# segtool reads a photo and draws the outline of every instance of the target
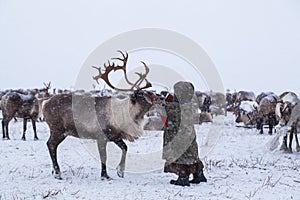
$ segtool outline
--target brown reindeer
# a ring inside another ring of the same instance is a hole
[[[279,123],[278,118],[276,115],[276,105],[279,99],[279,97],[278,96],[274,94],[269,94],[271,95],[266,96],[260,100],[259,106],[258,109],[257,118],[256,116],[257,129],[259,129],[261,134],[263,134],[263,126],[264,124],[268,124],[269,126],[269,134],[272,134],[273,130],[273,127],[277,125]]]
[[[3,97],[2,95],[1,102],[2,114],[3,116],[2,123],[3,139],[10,139],[9,137],[8,126],[11,119],[15,117],[22,118],[23,118],[23,135],[21,139],[26,140],[25,134],[26,132],[27,126],[27,122],[29,119],[32,121],[32,125],[34,133],[34,140],[38,140],[37,134],[36,131],[36,121],[38,116],[39,110],[38,102],[34,95],[26,95],[11,91],[13,92],[11,92],[6,93]]]
[[[61,174],[57,159],[57,146],[68,136],[73,136],[79,138],[87,138],[96,140],[101,162],[101,175],[102,179],[110,179],[106,170],[106,159],[107,161],[106,147],[108,142],[114,142],[122,151],[122,155],[121,160],[117,168],[117,172],[118,176],[123,177],[124,175],[127,146],[122,139],[133,141],[143,134],[143,123],[144,115],[148,112],[152,105],[152,101],[155,96],[153,92],[141,90],[152,86],[147,80],[146,77],[150,69],[143,63],[146,69],[146,74],[139,74],[139,79],[133,83],[128,80],[126,76],[126,66],[128,55],[120,52],[124,58],[114,58],[123,61],[123,66],[113,64],[105,65],[105,73],[99,68],[93,67],[98,70],[99,74],[93,78],[98,82],[99,78],[103,80],[112,88],[119,91],[129,92],[122,99],[115,96],[98,96],[94,97],[85,95],[69,94],[61,94],[51,97],[44,105],[43,111],[46,122],[49,126],[50,130],[50,135],[47,144],[53,165],[55,178],[61,179]],[[123,70],[126,79],[131,88],[127,89],[120,89],[113,86],[109,80],[108,73],[117,70]],[[140,87],[141,83],[146,81],[146,86]]]
[[[43,104],[43,102],[51,97],[50,92],[49,94],[49,90],[51,87],[51,81],[47,83],[43,83],[45,87],[44,88],[39,90],[39,92],[34,96],[37,98],[39,107],[39,113],[38,117],[39,121],[44,121],[42,110]]]

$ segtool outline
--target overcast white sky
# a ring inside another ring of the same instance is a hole
[[[142,1],[138,0],[118,1],[114,0],[100,1],[76,1],[72,0],[66,1],[0,0],[0,88],[20,88],[41,87],[43,82],[52,81],[54,87],[66,88],[74,85],[78,73],[84,61],[93,50],[102,43],[114,36],[130,30],[152,27],[172,30],[187,36],[203,47],[214,62],[220,74],[225,88],[252,90],[256,92],[265,91],[273,91],[277,93],[288,90],[294,91],[300,95],[300,28],[299,24],[300,14],[300,0],[208,0],[204,1],[200,0],[187,1],[177,0],[160,0]]]

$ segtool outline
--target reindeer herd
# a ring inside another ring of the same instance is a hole
[[[136,73],[139,80],[131,81],[127,78],[126,69],[128,54],[120,51],[121,58],[114,58],[110,60],[116,60],[122,64],[108,61],[102,68],[93,66],[99,73],[92,78],[97,81],[102,80],[115,91],[107,90],[86,92],[82,91],[62,91],[50,93],[51,83],[44,84],[45,88],[30,90],[8,90],[1,92],[2,129],[3,139],[9,140],[9,122],[13,119],[23,118],[23,131],[22,140],[26,140],[26,130],[28,119],[32,122],[34,139],[38,141],[36,122],[43,119],[49,126],[50,134],[47,144],[53,167],[53,171],[55,178],[61,179],[61,173],[57,158],[57,146],[68,136],[73,136],[79,138],[93,139],[97,141],[101,164],[101,179],[110,179],[106,170],[106,162],[107,158],[106,147],[108,142],[114,142],[122,151],[121,159],[117,169],[118,176],[123,177],[125,168],[127,146],[124,140],[133,141],[139,138],[145,129],[160,130],[164,127],[163,109],[164,102],[172,101],[173,95],[168,91],[163,91],[158,94],[149,89],[152,85],[146,78],[150,68],[143,62],[145,73]],[[263,133],[264,126],[268,126],[270,135],[274,133],[274,127],[290,127],[283,137],[281,149],[287,152],[292,152],[292,142],[294,136],[296,141],[296,150],[300,151],[297,135],[298,122],[300,121],[300,100],[294,92],[286,92],[278,96],[271,92],[262,93],[256,96],[253,92],[244,91],[221,93],[211,91],[207,92],[196,91],[194,97],[194,123],[212,122],[215,115],[225,115],[231,111],[236,118],[236,124],[243,123],[246,128],[257,128],[259,133]],[[117,70],[122,70],[129,88],[117,88],[109,81],[109,73]],[[151,124],[151,120],[155,119],[156,123]]]
[[[34,140],[38,140],[36,129],[36,121],[41,117],[42,113],[42,109],[41,111],[43,101],[50,97],[49,91],[51,82],[47,84],[44,83],[45,88],[41,89],[25,90],[9,90],[1,92],[1,107],[3,119],[2,120],[2,125],[3,139],[9,139],[9,135],[8,128],[9,122],[14,118],[23,118],[23,133],[22,140],[27,140],[25,135],[27,127],[27,120],[31,120],[34,133]]]
[[[236,116],[236,123],[243,123],[247,127],[256,127],[262,135],[263,133],[263,126],[267,125],[269,129],[268,133],[272,134],[275,126],[279,126],[279,128],[286,127],[289,129],[289,135],[287,131],[283,137],[283,142],[281,146],[281,150],[292,153],[292,145],[293,137],[295,137],[296,145],[296,151],[299,152],[300,148],[298,139],[297,135],[298,123],[300,120],[300,108],[299,99],[297,95],[293,92],[284,92],[278,96],[272,92],[261,93],[256,97],[253,92],[241,91],[237,93],[227,93],[226,97],[227,101],[227,109],[232,111]]]

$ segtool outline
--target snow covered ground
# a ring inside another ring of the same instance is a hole
[[[7,199],[138,199],[277,199],[300,199],[300,153],[287,154],[280,151],[279,146],[272,151],[268,148],[268,144],[274,137],[267,134],[260,135],[256,129],[247,129],[235,126],[233,115],[230,115],[223,121],[216,117],[214,124],[204,124],[196,127],[200,154],[205,157],[201,158],[205,163],[205,173],[208,179],[208,183],[203,183],[189,187],[182,187],[169,184],[170,180],[177,177],[172,174],[162,173],[163,162],[160,158],[162,143],[162,131],[147,131],[143,137],[133,143],[127,142],[129,150],[126,166],[128,170],[123,178],[119,178],[116,173],[115,166],[120,157],[120,151],[110,144],[108,152],[109,162],[108,174],[114,179],[110,181],[100,179],[100,166],[95,141],[81,140],[69,137],[58,147],[58,158],[62,172],[63,181],[54,179],[51,173],[52,165],[46,144],[49,134],[49,129],[45,123],[39,122],[37,126],[39,141],[34,141],[31,124],[28,124],[27,141],[21,141],[22,121],[10,122],[10,134],[11,140],[0,140],[0,200]],[[203,152],[209,134],[217,134],[213,131],[219,131],[220,136],[212,150]]]

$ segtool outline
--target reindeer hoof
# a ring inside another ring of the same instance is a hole
[[[120,171],[117,171],[117,175],[121,178],[124,178],[124,172]]]
[[[36,141],[40,139],[37,137],[33,139]]]
[[[53,174],[55,179],[62,180],[61,173],[62,172],[56,172],[52,171],[52,175]]]
[[[284,153],[289,153],[289,150],[287,149],[283,149]]]
[[[108,181],[112,180],[112,178],[108,176],[101,176],[101,180],[108,180]]]
[[[58,180],[62,180],[64,179],[60,176],[55,176],[54,178]]]
[[[280,150],[282,150],[286,152],[287,151],[287,147],[285,145],[281,145]]]
[[[285,153],[293,153],[292,149],[289,148],[285,150]]]
[[[297,153],[298,152],[300,152],[300,147],[298,145],[296,148]]]
[[[117,170],[117,174],[120,178],[124,178],[124,168],[122,169],[123,168],[119,166],[115,169]]]

